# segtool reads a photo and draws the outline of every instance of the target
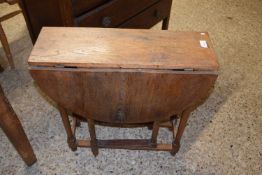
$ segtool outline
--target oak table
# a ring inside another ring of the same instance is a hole
[[[98,155],[98,148],[135,149],[170,151],[173,155],[179,150],[181,138],[191,111],[207,97],[212,89],[217,78],[218,63],[208,33],[190,32],[157,31],[149,30],[83,28],[43,28],[28,60],[31,75],[42,91],[57,103],[68,138],[68,144],[73,151],[78,147],[91,147],[94,155]],[[152,136],[148,139],[98,140],[96,137],[95,124],[122,127],[136,127],[147,126],[152,129]],[[171,144],[157,144],[157,138],[159,127],[168,127],[172,132],[174,137]],[[91,140],[76,140],[75,131],[80,122],[87,122]],[[68,116],[70,112],[74,113],[71,127]]]

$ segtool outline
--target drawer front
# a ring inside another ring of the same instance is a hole
[[[92,9],[109,1],[110,0],[72,0],[72,5],[74,16],[78,16]]]
[[[97,8],[94,10],[77,18],[76,19],[75,21],[76,25],[80,26],[99,27],[116,27],[125,21],[134,16],[155,3],[159,1],[160,0],[113,0],[106,4]]]
[[[161,0],[160,2],[154,5],[148,9],[134,17],[124,23],[119,26],[121,28],[146,28],[144,29],[150,28],[160,21],[169,16],[170,14],[171,7],[172,3],[172,0]]]

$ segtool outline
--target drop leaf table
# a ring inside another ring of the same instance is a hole
[[[179,149],[182,135],[191,111],[205,99],[213,88],[218,75],[218,63],[208,33],[161,31],[150,30],[86,28],[48,28],[43,28],[28,60],[31,75],[42,91],[46,93],[53,101],[57,103],[68,138],[69,147],[74,151],[78,147],[90,147],[94,155],[98,155],[98,148],[133,149],[169,151],[174,155]],[[146,126],[152,130],[152,138],[142,139],[100,140],[96,138],[95,124],[122,127],[137,127]],[[173,140],[171,144],[157,143],[159,127],[167,127],[173,132]],[[80,122],[87,122],[90,135],[90,140],[76,140],[75,131]],[[73,112],[73,121],[71,126],[68,115]]]

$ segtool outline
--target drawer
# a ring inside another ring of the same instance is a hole
[[[129,20],[125,22],[118,27],[122,28],[150,28],[160,21],[169,16],[170,14],[171,7],[172,3],[172,0],[161,0],[160,2],[152,6],[148,9],[141,13],[135,16]]]
[[[95,27],[116,27],[128,19],[134,16],[150,6],[158,2],[160,0],[113,0],[89,12],[79,17],[75,20],[76,25],[86,27],[84,26]]]
[[[109,1],[110,0],[72,0],[72,5],[74,16],[78,16],[92,9]]]

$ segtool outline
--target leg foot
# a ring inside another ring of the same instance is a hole
[[[76,139],[74,138],[68,138],[67,141],[69,146],[72,151],[76,151],[77,149]]]
[[[178,151],[179,151],[180,147],[180,143],[177,143],[173,142],[172,145],[172,149],[171,153],[170,151],[171,155],[175,156]]]

